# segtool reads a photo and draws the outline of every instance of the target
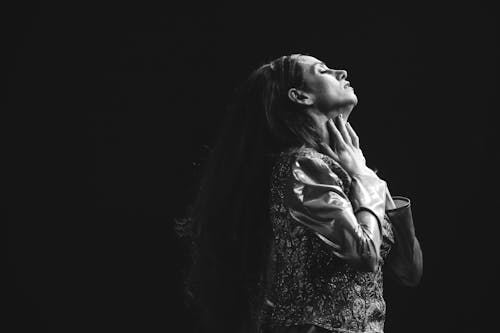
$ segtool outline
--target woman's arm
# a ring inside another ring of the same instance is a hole
[[[315,232],[318,237],[331,247],[333,253],[356,268],[363,271],[374,271],[378,269],[380,254],[380,246],[382,241],[380,223],[385,211],[385,194],[386,184],[374,174],[360,176],[354,179],[351,185],[351,195],[355,200],[350,200],[344,192],[340,180],[322,159],[316,156],[303,156],[296,159],[292,167],[292,185],[288,205],[290,214],[292,218]]]
[[[416,238],[410,201],[409,199],[402,197],[392,197],[387,190],[386,215],[393,227],[395,242],[387,259],[386,266],[390,274],[400,283],[407,286],[416,286],[420,282],[423,271],[423,260],[421,248],[417,238]]]
[[[381,234],[381,222],[385,214],[386,183],[367,167],[365,159],[359,145],[359,139],[354,131],[339,114],[336,127],[332,119],[328,121],[327,126],[332,140],[331,145],[321,144],[323,152],[337,162],[351,175],[352,181],[350,191],[350,199],[346,196],[335,175],[321,159],[307,158],[296,161],[293,172],[294,178],[294,185],[293,192],[298,203],[295,210],[291,210],[292,218],[308,226],[318,234],[320,238],[332,247],[335,254],[361,270],[376,271],[378,267],[382,239]]]

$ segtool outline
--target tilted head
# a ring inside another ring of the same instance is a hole
[[[357,105],[357,98],[352,87],[350,86],[350,82],[346,80],[347,76],[347,72],[343,70],[330,69],[325,63],[311,56],[299,56],[299,64],[302,70],[303,81],[301,86],[297,87],[291,87],[288,91],[288,97],[293,101],[306,107],[312,107],[325,114],[347,107]]]
[[[278,58],[260,67],[251,74],[243,90],[246,107],[250,108],[249,112],[262,112],[268,127],[271,137],[275,139],[281,147],[297,144],[306,144],[315,148],[320,140],[317,125],[312,119],[309,110],[327,115],[347,107],[352,109],[357,103],[357,98],[347,79],[347,71],[330,69],[321,61],[311,56],[294,54]]]
[[[187,294],[198,306],[207,327],[214,327],[214,331],[220,331],[221,322],[232,332],[249,330],[240,330],[242,323],[257,324],[250,314],[259,313],[264,303],[264,291],[260,286],[266,282],[273,237],[269,211],[270,183],[274,153],[288,147],[306,144],[316,149],[322,139],[318,129],[318,117],[329,114],[335,110],[354,105],[357,101],[353,91],[346,86],[346,72],[329,69],[313,57],[294,54],[276,59],[254,71],[240,89],[223,125],[219,136],[206,163],[200,188],[189,219],[177,223],[178,230],[186,235],[192,250],[193,260],[186,285]]]

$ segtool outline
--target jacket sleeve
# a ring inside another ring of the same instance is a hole
[[[343,190],[342,184],[337,176],[321,158],[308,156],[296,159],[292,165],[292,199],[289,205],[289,212],[292,218],[313,231],[324,242],[331,247],[332,251],[335,255],[361,270],[375,271],[377,269],[380,255],[381,233],[380,222],[385,212],[385,192],[386,184],[375,175],[353,178],[351,189],[351,201]],[[365,210],[371,213],[363,218],[356,217],[357,210]]]
[[[421,248],[417,238],[416,238],[411,209],[411,204],[409,199],[401,196],[393,196],[393,200],[396,206],[394,209],[387,210],[386,214],[392,226],[395,242],[387,259],[386,265],[389,273],[393,277],[400,283],[407,286],[416,286],[421,279],[423,268],[423,260]]]

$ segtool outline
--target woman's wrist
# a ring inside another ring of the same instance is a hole
[[[354,172],[352,172],[351,177],[353,178],[357,178],[374,177],[378,178],[377,174],[371,169],[367,167],[366,167],[359,169]]]
[[[361,184],[365,187],[370,189],[377,188],[379,193],[382,186],[385,190],[387,187],[386,182],[380,178],[378,176],[374,171],[368,168],[363,172],[357,173],[353,173],[351,176],[353,182],[357,182]],[[384,196],[385,198],[385,193],[386,191],[384,190]]]
[[[379,220],[382,220],[385,213],[385,204],[386,190],[387,186],[386,183],[373,173],[372,175],[357,175],[351,178],[353,179],[351,186],[351,200],[353,204],[354,211],[363,208],[369,209],[377,216]]]

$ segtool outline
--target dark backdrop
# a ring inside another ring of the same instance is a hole
[[[378,168],[394,193],[412,198],[416,228],[424,253],[424,278],[415,290],[386,282],[387,315],[386,332],[478,332],[492,323],[498,282],[498,261],[494,193],[489,191],[496,176],[493,166],[494,94],[497,88],[496,31],[493,9],[475,4],[445,7],[419,5],[395,7],[388,6],[344,5],[332,1],[317,3],[203,5],[187,2],[181,4],[113,3],[58,4],[20,3],[4,8],[4,52],[7,56],[7,97],[4,101],[5,128],[8,229],[7,297],[9,332],[148,331],[190,331],[192,321],[182,306],[181,270],[186,260],[186,250],[172,233],[172,218],[181,216],[194,194],[202,162],[235,87],[257,66],[283,54],[308,53],[325,61],[331,68],[345,68],[360,100],[350,119],[361,137],[369,165]]]

